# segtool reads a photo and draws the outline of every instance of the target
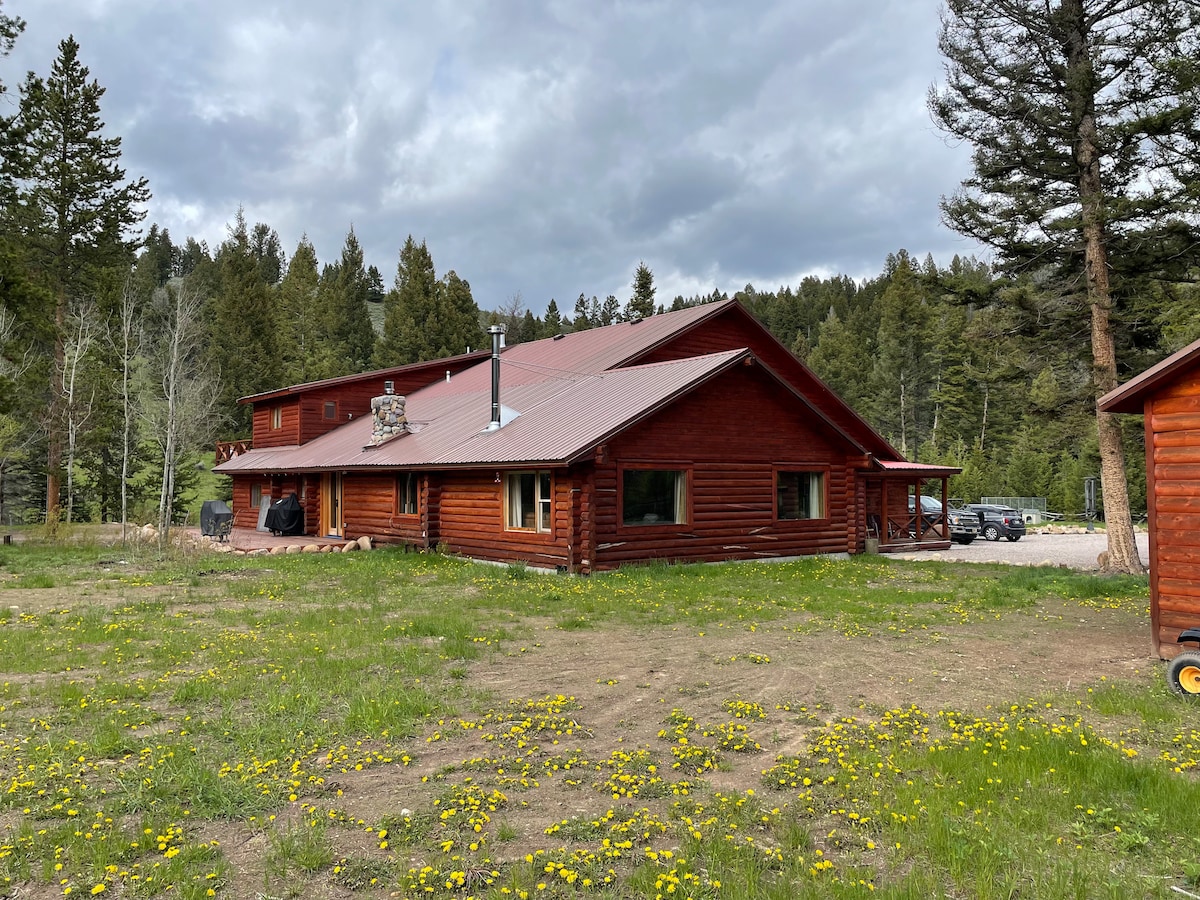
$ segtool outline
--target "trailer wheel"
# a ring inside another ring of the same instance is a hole
[[[1200,695],[1200,652],[1184,652],[1173,658],[1168,665],[1168,685],[1172,692],[1185,697],[1194,697]]]

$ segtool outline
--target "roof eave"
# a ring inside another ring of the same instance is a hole
[[[1142,413],[1147,396],[1154,392],[1161,384],[1200,361],[1200,338],[1130,380],[1123,385],[1103,395],[1097,403],[1101,412],[1112,413]]]

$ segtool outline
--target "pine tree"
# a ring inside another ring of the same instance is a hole
[[[655,308],[654,297],[656,290],[653,279],[653,274],[644,261],[641,261],[636,271],[632,285],[633,293],[625,309],[623,319],[630,320],[641,318],[647,318],[655,314]]]
[[[330,343],[333,357],[338,362],[329,376],[357,373],[369,367],[375,339],[367,306],[371,285],[364,263],[363,252],[352,227],[346,237],[336,275],[335,286],[328,304],[324,309],[326,340]]]
[[[89,70],[79,61],[79,46],[72,36],[59,43],[59,53],[46,80],[30,73],[21,89],[19,110],[14,121],[6,122],[2,179],[11,202],[4,204],[4,231],[17,236],[27,261],[53,298],[45,316],[54,323],[49,353],[53,362],[47,398],[47,485],[46,508],[48,521],[58,517],[66,420],[61,399],[67,313],[72,300],[89,294],[104,267],[130,266],[136,243],[133,230],[145,215],[141,207],[150,197],[145,178],[128,181],[119,163],[121,138],[104,138],[99,104],[105,90],[95,81],[88,81]],[[0,45],[8,46],[15,35],[12,19],[0,23]]]
[[[874,397],[872,422],[891,438],[903,455],[914,454],[931,428],[928,400],[932,381],[931,342],[929,331],[930,310],[908,255],[902,250],[891,267],[893,273],[878,305],[879,323],[874,371]]]
[[[428,349],[425,359],[456,355],[484,347],[486,339],[480,324],[480,312],[471,292],[469,283],[451,270],[437,283],[437,304],[439,312],[436,318],[437,330],[428,336]]]
[[[598,321],[599,326],[608,326],[620,320],[620,310],[619,303],[616,297],[610,294],[606,298],[600,310]]]
[[[949,0],[938,43],[946,61],[946,85],[930,91],[930,110],[942,129],[973,144],[975,174],[964,182],[964,191],[942,203],[946,221],[957,230],[995,248],[1008,271],[1054,266],[1063,296],[1075,296],[1090,316],[1093,381],[1096,396],[1116,388],[1118,371],[1112,320],[1143,279],[1178,277],[1180,266],[1196,259],[1195,197],[1200,185],[1200,127],[1196,122],[1194,61],[1200,56],[1200,10],[1188,0],[1059,0]],[[1121,426],[1111,414],[1096,414],[1110,566],[1130,573],[1143,571],[1134,542],[1126,487]]]
[[[278,307],[280,342],[280,354],[285,380],[295,383],[301,383],[325,377],[326,371],[323,356],[328,349],[317,306],[318,280],[318,261],[314,247],[305,234],[296,247],[279,288]]]
[[[555,300],[552,298],[549,302],[543,320],[541,337],[552,337],[558,334],[562,331],[562,319]]]
[[[581,292],[575,303],[573,318],[573,331],[587,330],[593,327],[595,323],[591,320],[589,310],[589,305],[584,293]]]
[[[249,436],[251,423],[251,408],[237,403],[238,398],[278,387],[282,378],[277,347],[277,326],[274,292],[265,281],[250,240],[243,211],[239,209],[226,241],[219,248],[215,262],[218,275],[217,291],[211,302],[211,318],[210,371],[216,375],[220,384],[220,409],[234,421],[236,436]]]
[[[386,297],[383,333],[376,343],[375,364],[380,367],[394,366],[429,359],[426,334],[435,325],[437,280],[432,259],[424,241],[417,245],[410,234],[402,247],[393,288]]]
[[[542,324],[540,319],[536,318],[530,310],[526,310],[518,332],[518,342],[523,343],[540,339],[542,330]]]

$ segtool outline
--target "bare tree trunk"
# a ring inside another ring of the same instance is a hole
[[[184,317],[183,288],[174,292],[170,332],[168,336],[169,346],[162,375],[163,394],[166,404],[163,469],[158,516],[160,542],[165,545],[169,538],[176,466],[179,392],[181,388],[182,353],[181,348],[185,328]]]
[[[978,447],[981,453],[984,452],[987,424],[988,411],[990,392],[990,383],[984,380],[983,389],[983,404]]]
[[[1076,94],[1078,120],[1076,152],[1080,169],[1079,184],[1084,244],[1087,297],[1091,312],[1091,335],[1094,386],[1098,398],[1117,387],[1115,348],[1110,318],[1112,304],[1108,261],[1103,188],[1100,165],[1090,56],[1082,29],[1083,13],[1079,0],[1072,0],[1082,27],[1069,40],[1068,82],[1078,86]],[[1101,482],[1108,548],[1107,569],[1130,573],[1143,573],[1145,569],[1138,555],[1130,511],[1120,427],[1112,415],[1096,411],[1101,471]]]
[[[54,357],[51,378],[51,387],[47,423],[47,481],[46,524],[52,526],[58,521],[60,513],[60,496],[62,487],[61,472],[63,453],[61,418],[60,382],[64,366],[65,352],[64,334],[67,302],[65,288],[60,288],[55,307]]]
[[[79,432],[91,416],[91,402],[79,402],[77,383],[81,364],[91,349],[94,335],[94,307],[84,302],[72,316],[72,337],[64,343],[64,361],[61,390],[62,394],[67,445],[66,467],[67,485],[67,504],[65,520],[68,524],[73,521],[75,460],[77,451]]]
[[[122,372],[122,413],[123,417],[121,481],[121,508],[122,542],[126,543],[128,536],[128,483],[131,449],[133,414],[131,391],[131,373],[136,333],[136,298],[131,279],[127,279],[123,290],[120,309],[120,321]]]

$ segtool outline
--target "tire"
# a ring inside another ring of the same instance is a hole
[[[1200,695],[1200,652],[1189,651],[1179,654],[1169,662],[1167,676],[1168,686],[1173,693],[1188,698],[1194,698]]]
[[[1011,534],[1005,536],[1009,542],[1015,542],[1019,540],[1021,536],[1019,535]]]
[[[998,527],[993,524],[986,524],[982,530],[981,534],[986,540],[994,542],[1000,540],[1001,535]]]

